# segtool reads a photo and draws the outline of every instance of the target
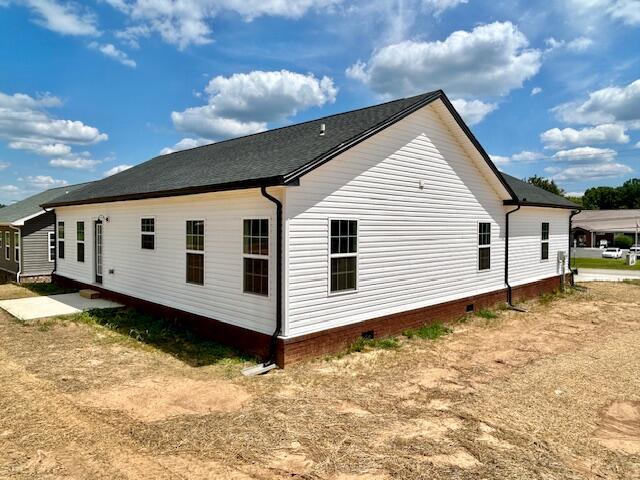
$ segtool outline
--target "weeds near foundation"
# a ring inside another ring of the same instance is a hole
[[[108,309],[104,310],[93,310],[65,318],[78,323],[105,328],[120,335],[118,340],[127,340],[135,344],[143,344],[163,351],[194,367],[215,364],[226,364],[252,360],[250,357],[240,355],[235,349],[199,337],[194,333],[178,324],[175,320],[143,314],[133,309]]]
[[[404,331],[403,334],[406,337],[410,339],[416,337],[423,339],[435,340],[439,338],[448,334],[452,333],[453,330],[439,322],[437,322],[430,325],[426,325],[417,329],[412,329]]]
[[[629,285],[640,286],[640,279],[626,279],[622,282]]]
[[[383,349],[388,350],[395,349],[399,348],[400,345],[398,341],[395,337],[384,338],[380,339],[369,339],[361,337],[350,345],[347,349],[347,353],[362,352],[368,351],[374,349]]]
[[[485,309],[483,309],[476,312],[475,313],[476,316],[487,320],[490,320],[498,318],[499,314],[491,310]]]
[[[564,292],[558,289],[555,290],[550,293],[544,293],[539,296],[538,299],[539,304],[544,305],[548,305],[553,302],[557,300],[569,297],[573,295],[577,292],[577,289],[569,285],[567,285]]]
[[[61,294],[72,293],[78,291],[75,289],[63,288],[59,286],[52,283],[34,283],[30,284],[25,284],[19,285],[40,296],[56,295]]]

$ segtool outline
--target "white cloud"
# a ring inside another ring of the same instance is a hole
[[[160,151],[160,155],[164,155],[187,149],[189,149],[213,143],[213,141],[209,139],[205,138],[187,138],[182,139],[178,142],[172,147],[165,147]]]
[[[640,141],[635,144],[635,148],[640,148]]]
[[[122,64],[131,68],[135,68],[137,66],[135,61],[129,58],[129,56],[124,52],[118,49],[112,44],[100,44],[96,42],[90,42],[89,47],[95,50],[99,51],[106,56]]]
[[[581,52],[585,51],[591,47],[594,43],[592,39],[585,37],[579,37],[567,42],[566,47],[568,50],[576,52]]]
[[[205,90],[209,97],[207,105],[189,108],[181,112],[172,112],[171,117],[176,128],[181,131],[192,132],[204,138],[220,139],[265,131],[269,122],[283,121],[301,110],[334,102],[337,94],[337,89],[329,77],[318,79],[312,74],[304,75],[285,70],[268,72],[256,71],[245,74],[235,74],[229,77],[218,76],[211,80]]]
[[[605,16],[615,21],[620,21],[629,26],[640,25],[640,11],[637,0],[570,0],[568,7],[572,15],[578,14],[590,17],[597,15]]]
[[[545,40],[548,47],[546,53],[561,49],[565,49],[571,52],[583,52],[593,45],[593,40],[587,37],[581,36],[569,41],[561,40],[556,40],[555,38],[551,37]]]
[[[619,163],[605,163],[598,165],[588,165],[571,167],[564,169],[544,169],[550,173],[554,173],[552,179],[556,181],[573,182],[610,178],[615,178],[633,172],[632,168],[626,165]]]
[[[238,14],[248,21],[261,16],[277,16],[291,18],[299,18],[310,10],[331,8],[341,0],[186,0],[179,1],[155,0],[106,0],[110,5],[127,15],[134,24],[126,33],[129,42],[137,42],[137,38],[147,36],[152,32],[159,34],[164,41],[183,49],[190,45],[202,45],[212,42],[210,21],[221,13],[230,12]]]
[[[366,63],[358,62],[346,70],[347,76],[363,82],[377,93],[394,96],[409,95],[442,88],[450,95],[456,97],[483,95],[504,95],[516,88],[520,88],[524,81],[534,76],[539,71],[542,56],[540,50],[528,49],[528,39],[510,22],[495,22],[476,27],[471,31],[456,31],[443,41],[424,42],[406,41],[389,45],[375,52]]]
[[[38,175],[36,176],[29,176],[25,179],[28,184],[32,187],[38,189],[47,189],[67,185],[68,183],[66,180],[56,179],[50,176],[42,175]]]
[[[533,163],[538,161],[545,157],[545,155],[539,152],[529,151],[524,150],[520,152],[512,155],[511,159],[517,162],[526,163]]]
[[[113,34],[121,41],[126,43],[132,48],[136,49],[140,47],[139,42],[139,38],[146,38],[150,36],[152,32],[148,26],[144,25],[138,25],[134,26],[128,27],[123,30],[117,31]]]
[[[573,163],[592,163],[611,162],[616,159],[617,153],[615,150],[606,148],[579,147],[568,150],[563,150],[556,152],[553,156],[554,161],[559,161]]]
[[[10,165],[10,163],[6,162],[0,161],[0,171],[1,171],[8,168]]]
[[[423,4],[430,9],[434,11],[436,17],[446,10],[459,6],[459,5],[468,3],[468,0],[423,0]]]
[[[619,124],[603,124],[592,127],[588,127],[578,130],[571,128],[566,128],[562,129],[556,128],[551,129],[544,132],[540,135],[540,139],[547,149],[560,149],[568,147],[598,143],[615,143],[622,144],[630,142],[624,126]]]
[[[106,177],[111,176],[124,171],[134,166],[130,165],[122,164],[124,165],[119,165],[112,168],[105,172],[104,171],[104,176]]]
[[[37,15],[36,23],[50,30],[64,35],[83,36],[95,36],[101,33],[97,30],[95,15],[85,10],[84,12],[75,4],[69,3],[63,4],[53,0],[25,0],[25,4]]]
[[[493,103],[487,103],[477,100],[468,101],[463,99],[452,100],[452,103],[468,125],[474,125],[480,123],[486,116],[497,108],[497,105]]]
[[[50,116],[43,108],[47,107],[58,106],[62,103],[55,97],[46,96],[41,98],[33,98],[27,95],[21,94],[8,95],[0,92],[0,138],[5,138],[17,145],[30,146],[26,149],[33,150],[33,144],[54,144],[58,143],[89,144],[107,140],[108,136],[97,129],[78,121],[56,119]]]
[[[103,161],[90,158],[89,152],[83,152],[80,154],[74,154],[63,157],[55,158],[49,161],[49,165],[53,167],[74,169],[79,170],[92,170]]]
[[[533,163],[545,157],[544,155],[538,152],[528,151],[521,151],[521,152],[508,156],[494,155],[490,155],[490,157],[495,164],[501,166],[509,164],[513,161],[523,163]]]
[[[589,93],[588,100],[566,103],[551,109],[560,120],[568,123],[589,124],[595,124],[619,122],[631,122],[640,120],[640,78],[625,86],[611,86]]]
[[[510,163],[510,157],[490,154],[490,157],[493,163],[498,166],[502,166],[506,165]]]
[[[571,197],[580,197],[584,196],[584,191],[574,191],[572,192],[568,192],[564,195]]]
[[[71,151],[71,147],[67,145],[59,143],[52,144],[22,141],[9,142],[8,146],[13,149],[32,151],[37,154],[46,156],[65,155],[69,154]]]
[[[533,96],[540,94],[543,90],[541,87],[535,87],[533,88],[532,89],[530,95]]]
[[[18,186],[14,185],[0,185],[0,191],[8,193],[13,193],[17,192],[21,190]]]

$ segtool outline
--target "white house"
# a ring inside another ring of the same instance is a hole
[[[92,184],[46,206],[56,208],[58,231],[57,281],[90,286],[126,302],[183,319],[205,335],[273,359],[280,365],[341,348],[361,336],[389,335],[434,321],[455,318],[470,310],[558,288],[563,273],[559,253],[568,251],[570,213],[578,205],[499,172],[441,90],[426,94],[162,156]]]

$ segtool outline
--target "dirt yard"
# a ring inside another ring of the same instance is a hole
[[[601,283],[562,299],[529,302],[526,313],[503,311],[495,319],[475,317],[455,325],[453,333],[435,341],[401,337],[399,349],[374,350],[306,363],[250,380],[239,375],[243,363],[234,360],[196,368],[160,350],[139,345],[108,328],[67,321],[43,322],[23,326],[0,312],[0,478],[155,479],[272,479],[291,478],[348,480],[399,479],[579,479],[583,478],[640,479],[640,285]]]

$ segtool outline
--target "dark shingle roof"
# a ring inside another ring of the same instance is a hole
[[[518,203],[524,206],[528,205],[535,206],[550,206],[564,208],[570,208],[581,209],[582,207],[561,196],[552,193],[519,179],[505,173],[501,172],[501,174],[518,197]]]
[[[247,136],[159,156],[120,173],[96,182],[55,201],[43,202],[48,207],[189,194],[213,191],[286,184],[368,137],[437,99],[443,100],[462,129],[509,192],[514,195],[512,184],[527,196],[540,198],[545,192],[535,194],[537,187],[520,185],[517,179],[502,177],[487,155],[442,91],[438,90],[420,95],[389,102]],[[545,200],[553,202],[566,201],[554,196]],[[326,125],[325,135],[320,135],[321,124]]]
[[[232,139],[156,157],[125,171],[97,182],[90,187],[67,197],[63,204],[88,203],[133,198],[145,198],[265,185],[283,184],[300,171],[361,137],[369,132],[405,116],[420,107],[444,95],[440,90],[412,97],[318,119],[239,138]],[[321,124],[325,124],[326,132],[324,136],[319,135]]]
[[[77,191],[90,184],[90,183],[79,184],[50,189],[42,192],[0,209],[0,223],[11,223],[21,219],[35,214],[43,210],[40,205],[56,201],[61,201],[70,194]]]

